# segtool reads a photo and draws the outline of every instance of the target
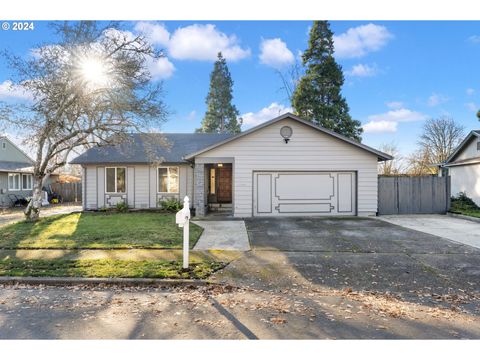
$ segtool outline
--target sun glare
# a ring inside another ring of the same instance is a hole
[[[86,83],[88,87],[95,90],[98,89],[108,87],[110,86],[110,80],[109,71],[108,67],[106,63],[100,59],[94,58],[86,58],[81,61],[79,66],[81,75],[83,79]]]

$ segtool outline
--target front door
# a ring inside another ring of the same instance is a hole
[[[218,166],[216,169],[217,191],[217,201],[220,203],[232,203],[232,164],[223,164],[223,166]]]

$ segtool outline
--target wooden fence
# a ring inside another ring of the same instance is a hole
[[[74,183],[52,183],[51,186],[52,190],[62,196],[64,202],[82,202],[82,182],[76,182]]]
[[[424,176],[413,177],[391,176],[379,176],[378,183],[378,211],[379,215],[403,214],[426,214],[443,213],[447,212],[450,206],[450,177]]]

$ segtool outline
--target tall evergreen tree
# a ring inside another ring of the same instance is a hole
[[[334,59],[334,49],[333,34],[327,21],[315,21],[310,32],[309,46],[302,56],[303,64],[306,68],[305,73],[298,83],[292,98],[292,105],[299,116],[316,124],[344,135],[357,141],[361,141],[362,128],[360,122],[351,118],[348,105],[341,93],[341,89],[344,83],[344,78],[341,66]]]
[[[239,116],[239,112],[232,102],[233,97],[232,92],[233,82],[224,57],[219,51],[217,61],[215,62],[213,71],[210,76],[210,88],[206,98],[207,110],[200,128],[196,132],[215,133],[239,133],[241,129],[242,120]]]

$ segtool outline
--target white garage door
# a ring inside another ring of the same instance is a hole
[[[275,172],[260,172],[254,172],[253,205],[254,216],[283,216],[324,215],[356,215],[356,189],[355,172],[300,171],[296,172],[279,171]]]

